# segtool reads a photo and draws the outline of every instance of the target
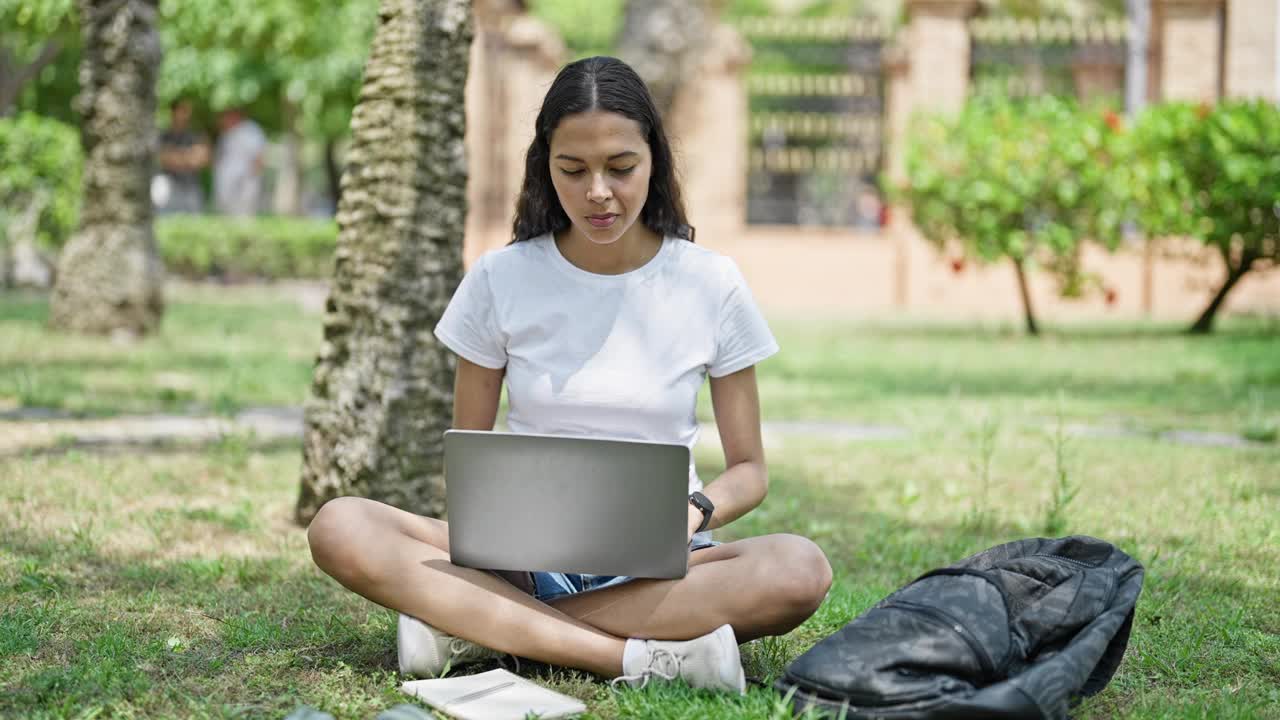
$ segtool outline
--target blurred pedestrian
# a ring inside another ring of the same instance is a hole
[[[220,213],[233,216],[251,216],[256,214],[260,206],[262,190],[262,178],[267,140],[261,127],[236,107],[223,111],[219,116],[219,134],[214,169],[214,196],[216,209]]]
[[[193,107],[189,99],[177,99],[170,107],[170,126],[159,137],[159,157],[160,173],[153,185],[153,197],[158,213],[201,213],[204,208],[204,197],[200,173],[209,165],[210,151],[206,136],[192,127],[191,122]]]

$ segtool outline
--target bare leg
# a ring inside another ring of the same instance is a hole
[[[831,581],[831,569],[818,547],[800,536],[774,535],[748,539],[693,553],[689,573],[680,580],[641,580],[543,603],[487,572],[456,566],[449,562],[447,524],[361,498],[340,498],[324,505],[308,532],[316,564],[348,588],[377,603],[425,621],[449,633],[497,650],[553,664],[588,670],[607,677],[619,676],[625,637],[683,640],[703,635],[730,622],[740,643],[762,635],[786,633],[812,614],[824,598]]]
[[[444,631],[499,651],[554,664],[582,669],[607,677],[621,675],[624,641],[534,599],[507,582],[487,572],[453,565],[449,562],[447,525],[440,521],[415,515],[380,503],[359,498],[338,498],[324,505],[311,524],[308,535],[314,561],[347,588],[379,604],[425,621]]]
[[[831,571],[823,553],[811,542],[795,535],[772,535],[751,538],[692,553],[687,577],[677,580],[639,580],[551,601],[553,607],[605,631],[618,636],[663,639],[688,639],[707,633],[726,622],[731,624],[740,643],[762,636],[785,634],[808,618],[819,607],[831,583]]]

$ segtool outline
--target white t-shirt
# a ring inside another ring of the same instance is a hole
[[[645,440],[695,446],[699,432],[695,412],[697,394],[707,374],[718,378],[755,364],[777,352],[777,345],[734,260],[684,240],[667,236],[655,257],[638,269],[618,275],[601,275],[582,270],[564,258],[550,234],[511,245],[482,256],[465,276],[435,330],[436,337],[459,356],[486,368],[506,368],[509,412],[506,423],[513,432]],[[691,462],[689,491],[703,487]]]

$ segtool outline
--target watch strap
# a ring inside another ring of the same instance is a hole
[[[689,495],[689,502],[702,513],[703,518],[701,523],[694,533],[700,533],[706,530],[710,523],[714,510],[714,504],[702,492],[695,491]]]

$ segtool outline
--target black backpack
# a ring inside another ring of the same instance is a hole
[[[1107,542],[1083,535],[1058,539],[1033,538],[1000,545],[924,575],[896,591],[794,660],[773,687],[788,696],[797,714],[812,706],[849,719],[934,720],[957,718],[1065,719],[1070,702],[1103,689],[1118,667],[1126,647],[1143,578],[1142,565]]]

